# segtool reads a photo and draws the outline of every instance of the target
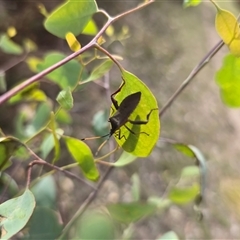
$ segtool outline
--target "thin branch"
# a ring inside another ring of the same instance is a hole
[[[24,145],[31,154],[33,156],[37,159],[28,164],[27,181],[27,187],[29,187],[31,180],[31,175],[32,167],[35,165],[43,165],[51,168],[55,170],[63,173],[69,177],[72,178],[74,178],[79,181],[87,185],[93,189],[95,190],[97,188],[91,184],[83,179],[79,177],[71,172],[63,169],[63,168],[57,166],[49,163],[44,160],[41,158],[36,154],[28,147],[25,145]]]
[[[185,88],[189,85],[197,74],[211,59],[222,47],[224,44],[222,40],[220,40],[206,56],[201,60],[199,64],[196,65],[189,75],[180,86],[172,96],[162,108],[160,111],[159,116],[160,117],[162,117],[165,112],[171,105]]]
[[[84,212],[92,202],[95,198],[96,197],[98,192],[101,188],[103,184],[108,177],[111,172],[114,168],[115,167],[108,167],[108,168],[105,173],[101,180],[99,182],[95,190],[91,192],[77,211],[68,223],[64,228],[61,235],[58,239],[65,239],[65,237],[68,231],[75,222]]]

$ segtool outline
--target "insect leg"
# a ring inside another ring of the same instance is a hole
[[[120,92],[122,88],[125,84],[125,80],[122,78],[123,79],[123,83],[120,87],[120,88],[115,91],[115,92],[111,94],[111,100],[116,110],[119,108],[118,102],[115,100],[113,96]]]
[[[139,125],[146,124],[150,121],[149,120],[151,114],[154,110],[158,110],[158,108],[154,108],[153,110],[152,108],[148,114],[147,113],[146,120],[134,120],[136,121],[128,119],[128,123],[129,122],[133,124]]]
[[[149,134],[145,132],[139,132],[137,133],[133,131],[126,125],[124,125],[128,131],[134,135],[145,134],[148,136],[149,136]],[[126,138],[125,139],[126,141]]]

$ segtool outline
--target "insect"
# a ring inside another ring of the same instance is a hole
[[[131,130],[126,124],[128,122],[139,125],[143,124],[147,124],[149,120],[149,118],[153,110],[157,110],[158,109],[153,109],[147,114],[146,119],[147,120],[133,120],[129,119],[130,116],[134,111],[138,105],[140,101],[141,97],[141,93],[140,91],[129,95],[125,98],[123,100],[119,105],[115,98],[113,96],[120,92],[122,88],[125,84],[125,82],[123,79],[123,83],[119,89],[111,95],[111,100],[116,110],[116,111],[113,116],[110,117],[108,121],[110,122],[111,126],[110,133],[104,136],[109,136],[109,138],[117,131],[123,126],[125,126],[131,133],[136,135],[137,134],[143,133],[147,135],[149,135],[148,134],[144,132],[136,133]],[[121,136],[119,132],[119,139],[126,136]]]
[[[129,127],[125,124],[129,122],[129,123],[138,125],[147,124],[149,121],[150,116],[153,110],[159,110],[156,108],[150,110],[146,117],[146,120],[133,120],[129,119],[130,116],[134,111],[138,105],[140,101],[141,97],[141,92],[139,91],[131,94],[124,98],[122,102],[119,105],[118,103],[114,96],[121,91],[122,87],[125,85],[125,81],[123,79],[123,83],[121,86],[118,90],[111,94],[111,100],[113,104],[116,111],[109,119],[110,125],[111,123],[111,128],[109,133],[100,137],[104,137],[108,136],[108,139],[103,142],[99,147],[96,153],[97,156],[97,154],[109,139],[112,135],[118,132],[118,139],[120,139],[125,138],[126,141],[125,135],[121,135],[120,128],[123,126],[131,133],[135,135],[140,134],[145,134],[149,137],[149,134],[145,132],[140,132],[136,133],[129,128]]]

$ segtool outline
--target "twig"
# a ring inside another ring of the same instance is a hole
[[[84,183],[89,186],[95,190],[96,190],[96,187],[91,184],[83,179],[79,177],[71,172],[63,169],[63,168],[57,166],[49,163],[42,159],[36,154],[28,147],[25,145],[24,145],[27,149],[36,159],[31,162],[28,166],[27,179],[27,185],[26,183],[27,189],[30,185],[31,179],[31,175],[32,167],[35,165],[44,165],[51,168],[55,170],[63,173],[71,178],[74,178],[83,183]]]
[[[171,105],[185,88],[187,87],[197,74],[211,59],[221,48],[224,44],[222,40],[220,40],[206,56],[201,60],[199,64],[196,65],[189,75],[180,86],[172,96],[162,108],[160,111],[159,116],[160,117],[162,117],[165,112]]]

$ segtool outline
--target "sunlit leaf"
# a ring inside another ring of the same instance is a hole
[[[200,191],[199,184],[194,184],[190,187],[180,188],[174,187],[171,189],[168,196],[171,201],[177,204],[185,204],[190,202],[194,200],[198,196]]]
[[[10,98],[9,103],[13,104],[17,103],[21,101],[27,101],[32,102],[30,101],[39,102],[43,102],[47,100],[47,97],[43,91],[39,89],[39,84],[32,84],[30,85],[21,91],[17,94]]]
[[[17,33],[17,31],[15,27],[12,26],[7,29],[7,34],[10,38],[14,37]]]
[[[144,217],[148,216],[155,213],[156,209],[156,206],[146,203],[133,202],[131,203],[123,203],[111,204],[107,205],[107,207],[112,217],[116,220],[124,223],[128,223],[135,222],[139,220]]]
[[[20,196],[16,198],[11,199],[5,202],[0,205],[0,215],[1,239],[9,239],[14,235],[17,233],[26,225],[30,218],[32,214],[35,207],[35,202],[34,197],[30,190],[26,189],[24,193]]]
[[[82,82],[84,83],[92,81],[99,79],[107,72],[111,69],[113,62],[109,59],[105,61],[99,65],[95,68],[94,68],[89,77],[85,80]]]
[[[0,50],[5,53],[10,54],[19,55],[23,53],[23,50],[21,46],[11,40],[7,35],[3,34],[4,35],[0,35]]]
[[[231,52],[232,53],[237,56],[240,56],[240,31],[238,22],[236,17],[230,12],[220,8],[216,3],[212,1],[216,7],[217,11],[215,22],[216,29],[218,33],[222,39],[224,43],[228,45]]]
[[[80,34],[86,26],[87,24],[90,20],[92,16],[97,10],[97,6],[95,0],[81,1],[70,0],[60,6],[54,11],[49,15],[44,23],[44,27],[51,33],[61,38],[65,38],[65,36],[67,32],[71,32],[76,36]]]
[[[34,43],[30,38],[29,40],[28,38],[24,40],[24,48],[26,51],[27,52],[32,52],[36,50],[37,50],[37,46],[36,43]]]
[[[81,49],[81,45],[74,35],[75,34],[73,34],[70,32],[68,32],[65,37],[69,47],[73,52],[75,52]]]
[[[75,60],[71,60],[71,61],[65,64],[47,75],[45,76],[49,79],[53,81],[59,85],[62,89],[66,89],[67,87],[71,87],[71,88],[75,87],[79,79],[80,72],[82,67],[79,62]],[[42,71],[47,68],[58,62],[62,60],[66,57],[64,54],[56,52],[52,52],[52,53],[47,54],[42,62],[37,65],[37,68],[38,72]]]
[[[240,58],[235,56],[232,54],[228,54],[228,55],[224,57],[223,65],[220,70],[218,70],[215,76],[216,81],[220,88],[221,96],[224,103],[230,107],[240,107],[240,97],[239,99],[240,93]]]
[[[141,98],[136,108],[133,112],[128,119],[135,121],[147,121],[147,115],[150,114],[148,123],[139,125],[140,124],[134,124],[128,123],[124,124],[135,134],[130,133],[130,131],[124,126],[121,127],[119,132],[114,136],[117,142],[125,151],[130,153],[139,157],[147,157],[152,151],[155,145],[159,138],[160,130],[160,124],[158,106],[157,102],[154,96],[147,86],[138,78],[132,74],[126,71],[122,71],[122,77],[125,81],[125,85],[122,87],[121,91],[114,96],[118,103],[120,105],[123,100],[128,96],[132,94],[137,92],[141,92]],[[123,137],[119,140],[119,134]],[[114,107],[112,104],[112,110]]]
[[[97,26],[92,18],[85,27],[82,32],[82,34],[91,35],[93,36],[96,35],[96,34],[98,30]]]
[[[114,35],[114,28],[111,24],[106,30],[106,34],[110,37]]]
[[[87,178],[94,181],[98,180],[99,176],[99,174],[98,170],[95,165],[94,160],[92,153],[90,149],[84,142],[79,140],[75,138],[65,137],[65,140],[68,150],[71,154],[73,158],[78,164],[86,178]]]
[[[183,5],[185,7],[195,6],[199,5],[202,1],[203,0],[184,0]]]
[[[70,87],[67,87],[67,88],[63,90],[60,92],[59,93],[56,99],[60,105],[62,107],[67,110],[70,110],[73,106],[73,100],[72,93]]]

